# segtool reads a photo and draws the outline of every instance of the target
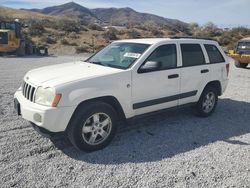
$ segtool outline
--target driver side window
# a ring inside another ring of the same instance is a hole
[[[174,44],[166,44],[168,45],[163,45],[158,47],[148,58],[146,61],[146,62],[149,61],[158,62],[160,65],[159,70],[162,70],[176,68],[177,66],[177,56],[176,45]]]

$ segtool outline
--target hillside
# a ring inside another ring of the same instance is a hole
[[[142,25],[149,24],[160,26],[161,25],[171,25],[169,26],[178,25],[187,25],[187,24],[178,20],[171,19],[165,18],[151,14],[143,13],[138,12],[130,8],[107,8],[89,9],[78,4],[73,2],[72,2],[61,5],[49,7],[42,9],[26,9],[29,11],[41,13],[49,15],[61,15],[76,19],[79,19],[86,22],[90,23],[94,23],[94,22],[117,25],[121,25],[138,24]]]
[[[87,8],[73,2],[70,2],[68,3],[56,6],[49,7],[42,9],[27,9],[27,11],[29,11],[41,13],[54,16],[61,15],[69,17],[73,19],[81,19],[88,22],[95,22],[97,19],[95,15],[93,14],[91,10]]]
[[[151,14],[145,13],[136,12],[136,11],[130,8],[100,8],[96,9],[91,10],[96,16],[99,19],[103,22],[108,23],[110,23],[114,25],[127,25],[131,23],[132,24],[151,24],[160,26],[161,25],[168,25],[185,24],[185,23],[178,20],[171,19],[165,18]]]
[[[48,15],[47,15],[35,12],[32,12],[24,10],[20,10],[12,8],[11,8],[0,6],[0,20],[10,20],[8,19],[15,20],[13,19],[17,18],[25,20],[50,20],[50,21],[56,18]]]

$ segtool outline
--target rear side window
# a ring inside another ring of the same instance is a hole
[[[168,45],[163,45],[159,47],[150,55],[146,61],[154,61],[159,62],[161,63],[161,67],[160,70],[170,69],[172,68],[176,68],[177,64],[177,58],[176,45],[174,44],[166,44]]]
[[[225,59],[224,58],[218,49],[215,45],[206,44],[204,45],[206,50],[207,51],[210,63],[216,63],[225,62]]]
[[[182,59],[183,67],[185,67],[199,65],[205,64],[205,60],[203,52],[201,47],[200,44],[181,44],[182,55]]]

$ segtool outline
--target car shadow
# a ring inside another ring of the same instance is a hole
[[[250,103],[227,99],[220,99],[216,111],[212,116],[205,118],[201,118],[194,116],[191,108],[186,108],[168,111],[134,120],[125,126],[122,126],[112,143],[104,149],[99,151],[88,153],[79,151],[72,146],[67,139],[57,138],[52,140],[55,146],[73,159],[87,162],[95,164],[114,164],[150,162],[159,161],[165,158],[169,158],[182,153],[191,151],[200,147],[219,141],[235,145],[235,144],[247,147],[250,143],[237,140],[234,137],[250,133],[249,115],[250,109]]]

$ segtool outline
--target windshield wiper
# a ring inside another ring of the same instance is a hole
[[[89,61],[88,62],[90,63],[104,66],[108,66],[107,65],[101,62]]]
[[[118,65],[111,64],[107,64],[107,66],[114,68],[123,69],[124,69],[126,68]]]

